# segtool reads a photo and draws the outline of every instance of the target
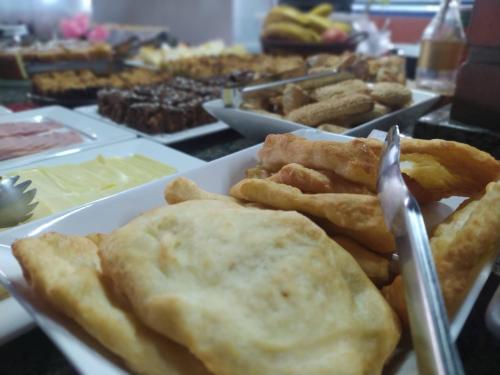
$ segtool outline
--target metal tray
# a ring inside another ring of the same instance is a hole
[[[216,99],[203,104],[204,109],[209,113],[246,137],[258,140],[263,140],[268,134],[275,133],[283,133],[295,131],[301,129],[311,129],[308,126],[275,117],[252,111],[226,107],[221,99]],[[358,137],[367,137],[373,129],[384,130],[388,130],[392,125],[397,124],[402,128],[413,125],[417,119],[429,111],[434,104],[438,101],[439,95],[431,92],[420,90],[412,90],[413,102],[411,106],[395,111],[350,129],[342,134]]]

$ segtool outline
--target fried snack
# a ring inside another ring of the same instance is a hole
[[[452,316],[460,306],[471,285],[486,262],[491,261],[499,249],[500,243],[500,180],[489,184],[484,195],[479,199],[471,200],[452,214],[448,219],[437,227],[431,238],[430,243],[443,295],[448,312]],[[383,294],[404,322],[408,322],[402,279],[399,275],[392,284],[383,289]]]
[[[305,167],[296,163],[292,163],[284,166],[276,173],[268,178],[271,181],[296,187],[304,193],[314,194],[319,193],[338,193],[361,194],[373,194],[366,187],[352,182],[341,177],[330,171],[319,171]]]
[[[174,204],[190,200],[217,200],[235,203],[239,203],[238,200],[228,196],[207,192],[198,187],[194,182],[184,177],[179,177],[168,184],[164,191],[164,199],[170,204]]]
[[[393,82],[381,82],[373,85],[371,96],[377,101],[385,105],[392,107],[401,107],[410,102],[412,98],[412,94],[410,90],[405,86],[401,84]]]
[[[320,130],[333,133],[340,134],[341,134],[347,131],[349,129],[348,128],[333,124],[322,124],[317,127]]]
[[[398,341],[400,332],[395,315],[355,261],[316,225],[298,213],[246,208],[227,202],[207,200],[186,202],[150,211],[112,233],[99,249],[104,269],[119,290],[127,296],[141,320],[155,330],[186,346],[216,375],[285,374],[331,374],[333,368],[336,375],[379,374]]]
[[[336,96],[344,95],[348,95],[358,93],[368,93],[368,86],[362,81],[358,79],[349,79],[351,80],[346,80],[339,83],[328,85],[315,89],[311,94],[312,98],[318,101],[326,100]]]
[[[312,102],[311,98],[308,95],[300,86],[292,84],[288,84],[285,88],[283,92],[282,105],[283,103],[283,112],[286,116],[292,111],[303,106]]]
[[[370,279],[378,286],[386,285],[390,279],[390,264],[389,260],[370,251],[355,241],[348,237],[344,236],[333,236],[334,241],[351,254]]]
[[[333,119],[370,111],[373,108],[374,102],[369,96],[360,94],[355,94],[347,96],[336,97],[316,103],[310,104],[297,109],[290,112],[286,118],[291,121],[311,126],[316,126],[320,124],[325,123]]]
[[[13,244],[13,253],[22,266],[25,277],[39,295],[56,309],[75,321],[102,344],[122,359],[130,369],[140,374],[177,374],[181,375],[209,374],[202,364],[183,347],[159,335],[140,323],[130,311],[122,297],[116,294],[102,273],[96,245],[86,237],[68,236],[55,233],[49,233],[36,238],[30,238],[17,241]]]
[[[297,163],[312,169],[333,171],[338,175],[353,182],[366,186],[371,191],[375,192],[378,167],[378,157],[380,150],[374,150],[366,145],[362,139],[356,139],[348,143],[329,141],[312,141],[290,134],[271,134],[266,137],[264,144],[258,155],[263,168],[272,172],[277,171],[286,164]]]
[[[352,115],[336,119],[333,119],[335,123],[343,127],[348,128],[370,121],[374,119],[382,116],[390,112],[390,109],[387,107],[376,102],[372,110],[368,112]]]
[[[271,173],[258,164],[256,167],[254,167],[250,168],[245,171],[245,177],[248,178],[267,178],[271,176]]]
[[[418,184],[420,195],[436,201],[449,196],[472,196],[483,191],[487,184],[500,178],[500,163],[490,155],[471,146],[456,142],[440,140],[422,140],[403,138],[401,142],[402,172],[413,179],[413,185]],[[379,157],[383,143],[374,139],[358,139],[345,143],[330,141],[311,141],[288,134],[267,136],[263,146],[259,153],[262,167],[270,171],[276,171],[286,164],[297,163],[309,168],[332,171],[348,180],[364,185],[375,193]]]
[[[297,188],[267,180],[257,179],[244,179],[231,188],[230,193],[235,198],[258,203],[281,210],[295,210],[306,214],[328,219],[333,225],[337,234],[343,234],[356,239],[371,250],[381,253],[388,253],[394,251],[395,245],[393,237],[389,232],[384,220],[378,199],[374,196],[358,194],[304,194]]]

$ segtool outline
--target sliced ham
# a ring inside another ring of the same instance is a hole
[[[55,129],[61,128],[63,126],[53,121],[45,121],[43,122],[22,122],[0,123],[0,138],[19,136],[23,136],[42,133]]]
[[[66,132],[54,132],[42,134],[34,134],[22,136],[13,136],[0,138],[0,160],[4,160],[16,157],[27,155],[57,147],[61,147],[82,142],[81,136],[76,131],[70,131]]]

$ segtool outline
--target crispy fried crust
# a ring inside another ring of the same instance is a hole
[[[376,191],[376,181],[378,165],[373,161],[378,159],[378,153],[363,141],[357,139],[347,143],[328,141],[311,141],[289,134],[273,134],[267,136],[263,146],[259,153],[259,158],[263,167],[270,171],[277,171],[286,164],[297,163],[312,169],[333,171],[340,176],[350,181],[364,185],[372,191]]]
[[[288,120],[311,126],[316,126],[323,123],[327,123],[331,120],[336,118],[367,112],[373,109],[374,102],[370,96],[361,94],[354,94],[345,96],[336,97],[316,103],[306,105],[292,111],[287,116]]]
[[[290,374],[331,374],[333,368],[336,375],[380,374],[384,363],[395,347],[399,338],[399,327],[392,311],[376,289],[353,259],[310,220],[295,212],[251,209],[220,201],[191,201],[163,207],[140,216],[107,237],[100,249],[104,271],[111,276],[115,285],[128,297],[141,320],[157,331],[185,345],[217,375]]]
[[[472,196],[481,192],[489,182],[497,180],[500,176],[500,163],[490,155],[471,146],[455,142],[440,140],[401,139],[402,158],[402,170],[418,186],[419,194],[429,200],[437,200],[454,195],[463,196]],[[345,143],[329,141],[310,141],[288,134],[269,135],[259,153],[259,157],[264,168],[274,172],[288,163],[298,163],[309,168],[332,171],[348,180],[364,185],[372,191],[376,191],[376,183],[379,157],[382,147],[382,142],[372,139],[358,139]]]
[[[20,240],[13,243],[13,253],[22,266],[25,276],[36,292],[59,311],[75,321],[102,344],[123,359],[130,368],[140,374],[177,375],[209,374],[200,362],[184,348],[160,336],[141,324],[133,314],[129,312],[121,297],[115,294],[102,274],[96,244],[85,237],[67,236],[55,233],[49,233],[39,237]]]
[[[168,184],[165,188],[164,193],[164,197],[167,203],[174,204],[190,200],[217,200],[235,203],[240,203],[238,200],[228,196],[207,192],[198,187],[194,182],[184,177],[179,177]]]
[[[337,233],[344,234],[357,239],[360,243],[377,252],[386,253],[393,251],[395,247],[394,241],[385,224],[378,200],[375,196],[356,194],[304,194],[297,188],[267,180],[257,179],[244,179],[231,188],[230,194],[236,198],[259,203],[282,210],[294,210],[318,217],[327,219],[334,224]]]
[[[284,166],[276,173],[267,179],[275,182],[292,186],[297,188],[304,193],[312,194],[319,193],[337,193],[364,194],[372,195],[371,191],[362,185],[356,184],[337,175],[333,172],[329,171],[319,171],[305,167],[300,164],[292,163]]]
[[[436,228],[430,242],[440,282],[443,295],[449,314],[453,315],[459,307],[478,272],[486,262],[491,260],[498,251],[500,244],[500,180],[489,184],[483,197],[472,201],[460,208],[443,223]],[[407,322],[407,314],[404,299],[403,280],[398,276],[392,284],[382,290],[384,295],[404,322]]]
[[[338,235],[333,237],[334,241],[351,254],[370,279],[378,286],[386,285],[389,281],[390,276],[389,261],[388,259],[372,252],[347,236]]]

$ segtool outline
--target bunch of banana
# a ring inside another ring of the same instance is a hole
[[[335,29],[347,35],[351,30],[350,24],[332,21],[329,17],[333,11],[333,7],[330,4],[324,3],[317,6],[308,12],[302,12],[290,6],[278,6],[271,9],[264,20],[262,34],[262,38],[277,39],[283,39],[301,42],[320,42],[324,33],[330,30]]]

